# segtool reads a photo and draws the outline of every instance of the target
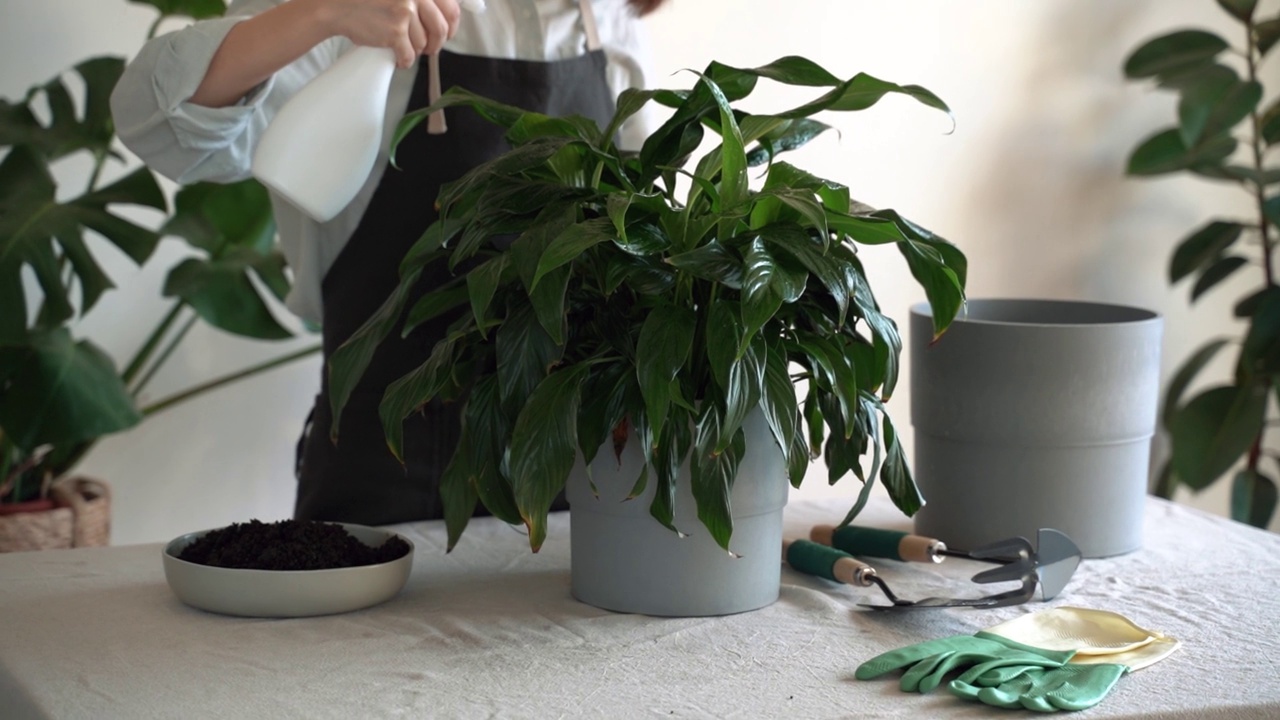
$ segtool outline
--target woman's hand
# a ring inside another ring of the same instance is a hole
[[[461,14],[458,0],[318,0],[321,5],[320,10],[331,35],[343,35],[357,45],[390,48],[394,51],[400,67],[410,67],[419,55],[437,53],[456,32]]]

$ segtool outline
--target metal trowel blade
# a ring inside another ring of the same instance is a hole
[[[1047,601],[1057,596],[1067,586],[1082,558],[1081,551],[1066,534],[1053,529],[1043,528],[1038,531],[1038,539],[1036,553],[1036,568],[1043,600]]]

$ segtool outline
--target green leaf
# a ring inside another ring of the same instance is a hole
[[[1169,271],[1170,284],[1175,283],[1197,271],[1208,267],[1229,248],[1241,235],[1244,227],[1237,222],[1213,221],[1198,229],[1179,243],[1171,259]]]
[[[688,359],[692,345],[697,318],[692,309],[673,305],[661,305],[650,311],[641,328],[636,351],[636,373],[650,428],[655,437],[660,437],[671,399],[671,385],[680,369]]]
[[[929,253],[930,246],[911,241],[898,244],[900,251],[906,259],[911,273],[924,289],[930,305],[935,339],[942,334],[957,314],[964,301],[964,286],[956,271],[945,263],[945,259],[935,251]]]
[[[693,438],[692,430],[693,416],[685,410],[676,408],[664,426],[662,434],[649,456],[649,462],[653,466],[656,478],[655,492],[649,508],[651,516],[670,530],[680,533],[674,524],[677,482],[681,466],[689,453]],[[641,481],[646,477],[642,470]]]
[[[1275,195],[1264,200],[1262,209],[1267,221],[1278,228],[1280,228],[1280,195]]]
[[[733,289],[741,289],[744,278],[742,261],[716,240],[712,240],[691,250],[668,256],[664,262],[678,269],[689,273],[699,278],[715,282]]]
[[[728,100],[718,85],[708,77],[704,76],[698,81],[708,89],[719,110],[720,122],[722,165],[719,188],[723,211],[728,212],[736,208],[744,202],[748,192],[746,171],[747,163],[743,138]],[[722,224],[722,229],[727,229],[727,225]]]
[[[1257,23],[1254,26],[1255,42],[1260,53],[1264,55],[1270,51],[1280,39],[1280,18],[1274,18]]]
[[[627,379],[629,367],[624,363],[616,362],[596,370],[585,381],[578,419],[578,429],[579,451],[588,470],[599,449],[624,420],[626,415],[625,399],[629,390]]]
[[[581,386],[587,375],[590,366],[576,365],[550,374],[539,383],[518,415],[512,437],[510,461],[511,483],[517,506],[529,532],[530,547],[536,553],[546,538],[546,519],[552,503],[562,489],[574,463],[577,451],[577,418]]]
[[[778,154],[794,150],[802,147],[819,135],[831,129],[830,125],[812,119],[804,118],[787,120],[770,116],[770,119],[781,121],[777,126],[759,136],[758,143],[747,152],[748,167],[755,167],[773,160]]]
[[[1182,139],[1181,131],[1175,128],[1163,131],[1152,136],[1139,145],[1130,156],[1126,172],[1130,175],[1145,176],[1164,174],[1222,162],[1234,152],[1237,143],[1233,137],[1223,135],[1211,138],[1194,148],[1188,148]]]
[[[791,224],[774,224],[760,228],[759,235],[761,239],[793,257],[819,280],[835,302],[838,312],[836,320],[838,327],[843,325],[848,309],[850,289],[847,282],[846,268],[842,267],[836,254],[827,254],[824,250],[822,242]]]
[[[768,344],[760,404],[767,423],[790,470],[791,453],[795,444],[795,437],[799,432],[799,410],[795,387],[790,377],[788,357],[781,339],[775,337]],[[791,478],[792,482],[797,482],[799,478]]]
[[[1161,422],[1166,429],[1170,428],[1174,417],[1181,404],[1181,399],[1186,390],[1198,374],[1229,341],[1225,339],[1218,339],[1209,342],[1200,348],[1189,358],[1182,365],[1170,381],[1166,391],[1164,407],[1162,411]]]
[[[913,516],[925,503],[911,475],[904,451],[899,441],[898,436],[889,417],[886,413],[883,417],[883,434],[886,453],[885,461],[880,473],[880,479],[894,504],[908,517]]]
[[[469,433],[464,424],[457,446],[440,478],[440,494],[447,535],[447,543],[446,552],[452,552],[474,513],[479,499],[475,485],[477,472],[472,464],[474,454]]]
[[[172,269],[166,279],[163,290],[164,296],[180,298],[188,304],[207,322],[219,328],[235,334],[266,340],[290,338],[293,334],[276,320],[245,272],[263,261],[252,253],[229,253],[222,260],[206,261],[189,258]]]
[[[1271,285],[1267,288],[1250,320],[1250,326],[1244,342],[1239,361],[1239,370],[1245,376],[1270,377],[1280,372],[1280,286]]]
[[[202,19],[222,16],[226,10],[225,0],[128,0],[132,3],[150,5],[156,8],[162,16],[183,16],[198,19]]]
[[[1268,528],[1277,504],[1277,488],[1274,479],[1254,470],[1245,469],[1237,472],[1233,479],[1231,491],[1231,514],[1233,519],[1263,529]]]
[[[559,346],[564,345],[568,317],[565,311],[565,300],[571,274],[569,268],[561,267],[546,275],[530,294],[530,300],[540,323],[553,343]]]
[[[1265,287],[1250,294],[1239,300],[1233,309],[1233,315],[1238,318],[1251,318],[1256,312],[1261,303],[1262,299],[1269,293],[1270,287]]]
[[[329,432],[332,441],[337,442],[339,435],[341,413],[368,366],[377,347],[391,331],[399,318],[409,295],[421,274],[420,268],[403,275],[397,288],[369,318],[334,353],[328,362],[329,381],[332,422]]]
[[[720,547],[728,552],[733,530],[732,510],[730,496],[742,456],[745,452],[745,435],[739,428],[723,452],[714,453],[714,447],[722,434],[721,421],[715,403],[704,402],[698,420],[693,443],[693,453],[690,464],[692,493],[696,504],[698,517]]]
[[[0,368],[4,368],[5,380],[0,386],[0,424],[7,441],[29,453],[45,443],[55,445],[85,441],[133,427],[141,418],[110,357],[89,341],[75,341],[65,328],[33,335],[25,346],[0,347]]]
[[[805,290],[808,272],[801,267],[794,267],[772,254],[761,236],[757,235],[751,239],[744,257],[744,277],[742,289],[741,317],[744,328],[744,340],[737,350],[739,356],[746,351],[745,342],[773,318],[783,303],[795,302]]]
[[[497,371],[503,402],[508,408],[515,409],[523,406],[526,399],[548,374],[553,366],[560,361],[564,349],[555,343],[538,320],[535,312],[530,305],[520,304],[510,311],[496,334]]]
[[[850,439],[853,428],[858,400],[858,382],[848,356],[839,344],[840,340],[806,332],[796,332],[797,343],[810,358],[811,364],[821,368],[826,378],[820,385],[823,389],[833,395],[839,404],[840,427],[843,428],[842,439]],[[833,414],[824,408],[827,421],[834,429]]]
[[[388,446],[392,453],[401,463],[405,462],[403,451],[403,420],[428,402],[436,398],[448,380],[458,338],[454,334],[437,342],[427,360],[386,387],[379,408],[379,415],[386,437]]]
[[[1179,108],[1181,140],[1186,147],[1193,148],[1204,138],[1209,138],[1229,131],[1254,111],[1262,97],[1262,87],[1258,82],[1240,80],[1232,70],[1214,65],[1221,72],[1206,73],[1204,77],[1183,87]]]
[[[468,438],[472,454],[470,465],[474,473],[475,489],[482,504],[496,517],[509,524],[521,523],[521,518],[510,483],[501,471],[505,450],[511,435],[513,424],[503,410],[497,377],[491,374],[480,378],[469,392],[462,415],[462,434]]]
[[[1280,98],[1270,104],[1264,112],[1260,120],[1260,126],[1261,136],[1266,145],[1270,146],[1280,142]]]
[[[469,289],[465,283],[466,276],[458,276],[433,291],[422,296],[410,309],[401,328],[401,337],[406,337],[421,324],[467,304],[470,300]]]
[[[589,249],[601,243],[616,240],[615,233],[611,222],[606,218],[597,218],[572,225],[552,240],[538,260],[537,269],[532,280],[531,289],[536,289],[539,279],[548,273],[576,259]]]
[[[1257,4],[1257,0],[1217,0],[1220,6],[1238,20],[1246,23],[1251,20]]]
[[[493,257],[468,271],[465,275],[468,295],[474,318],[483,338],[486,334],[483,329],[491,302],[508,269],[510,255],[505,253]]]
[[[1248,259],[1238,256],[1229,256],[1219,258],[1203,270],[1193,287],[1190,298],[1193,302],[1210,289],[1224,280],[1236,271],[1248,264]]]
[[[744,342],[743,328],[735,310],[737,304],[730,300],[720,299],[712,304],[707,313],[706,328],[706,357],[714,380],[722,390],[727,390],[730,380],[730,369],[735,364],[737,350]]]
[[[75,68],[84,83],[85,97],[82,116],[78,117],[71,95],[61,78],[57,77],[29,91],[25,102],[14,105],[0,99],[0,147],[26,145],[51,162],[79,151],[88,151],[99,157],[113,154],[112,146],[115,130],[109,107],[109,97],[124,68],[124,59],[116,57],[97,57],[79,63]],[[49,112],[49,125],[42,124],[30,108],[40,94],[44,96]]]
[[[1248,385],[1240,387],[1230,386],[1217,387],[1200,394],[1176,411],[1170,426],[1172,445],[1172,461],[1175,473],[1183,483],[1196,490],[1202,490],[1224,473],[1247,451],[1263,428],[1266,408],[1266,394],[1259,387]]]
[[[768,348],[764,336],[757,332],[749,338],[746,352],[732,363],[730,367],[724,397],[724,414],[721,420],[721,435],[712,452],[719,453],[724,452],[732,440],[748,413],[759,406],[761,399]]]
[[[1124,62],[1124,74],[1130,79],[1170,76],[1213,61],[1218,55],[1229,47],[1228,43],[1216,34],[1199,30],[1183,30],[1160,36],[1145,43],[1132,53]]]

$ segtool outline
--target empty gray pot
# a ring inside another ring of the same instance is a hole
[[[592,493],[580,459],[567,481],[565,493],[570,505],[572,596],[583,602],[609,610],[660,616],[706,616],[736,613],[760,608],[776,601],[780,592],[782,517],[789,489],[784,460],[761,412],[755,409],[745,419],[746,450],[730,494],[734,528],[730,547],[738,556],[725,553],[698,519],[686,461],[678,477],[674,524],[685,536],[675,534],[648,514],[656,483],[651,474],[645,492],[633,500],[625,500],[640,473],[644,458],[636,436],[632,433],[618,461],[608,440],[591,463],[591,478],[600,494]]]
[[[1071,301],[991,299],[971,301],[943,336],[932,343],[932,317],[927,302],[911,308],[911,407],[915,453],[913,470],[927,504],[915,518],[915,530],[965,550],[1015,535],[1033,538],[1042,526],[1068,533],[1088,558],[1131,552],[1141,546],[1143,512],[1148,483],[1150,444],[1156,428],[1162,319],[1154,313],[1131,307]]]

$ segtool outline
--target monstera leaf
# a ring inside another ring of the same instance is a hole
[[[99,57],[84,61],[74,68],[84,83],[85,97],[82,112],[78,115],[70,90],[60,76],[28,91],[23,102],[15,104],[0,99],[0,147],[23,145],[30,146],[46,159],[52,161],[81,150],[88,150],[97,155],[109,154],[115,128],[109,110],[109,97],[124,68],[124,60],[117,57]],[[32,106],[42,107],[48,108],[49,124],[41,124]]]
[[[290,286],[284,271],[285,261],[274,247],[275,226],[266,190],[254,180],[248,180],[228,185],[202,183],[186,187],[175,197],[175,213],[162,229],[162,234],[179,236],[204,253],[203,257],[187,259],[169,272],[163,294],[184,300],[207,322],[230,333],[263,339],[281,339],[291,337],[291,333],[279,324],[253,280],[254,275],[277,299],[283,299]]]
[[[159,10],[161,17],[182,16],[200,19],[222,16],[226,9],[226,3],[222,0],[129,0],[135,4],[149,5]]]

